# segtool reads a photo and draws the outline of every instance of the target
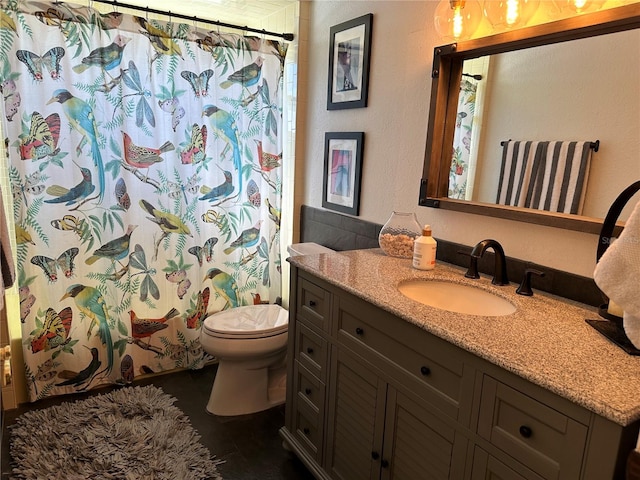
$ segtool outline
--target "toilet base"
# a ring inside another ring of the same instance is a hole
[[[206,407],[207,412],[219,416],[233,416],[249,414],[259,412],[285,403],[286,389],[286,367],[282,366],[274,369],[264,368],[251,369],[241,363],[220,361],[208,403]]]

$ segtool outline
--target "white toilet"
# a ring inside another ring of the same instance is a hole
[[[209,401],[206,408],[209,413],[221,416],[233,416],[253,413],[265,410],[285,402],[286,390],[286,354],[288,335],[288,311],[278,305],[269,304],[239,307],[214,314],[205,319],[200,335],[200,340],[203,350],[218,359],[219,363]],[[314,243],[299,243],[288,247],[289,254],[296,255],[332,252],[332,250]]]
[[[278,305],[252,305],[240,307],[214,314],[205,320],[200,335],[201,345],[206,352],[218,359],[219,363],[207,408],[208,413],[223,416],[229,416],[253,413],[268,409],[285,401],[286,379],[285,360],[286,354],[288,319],[288,311]]]

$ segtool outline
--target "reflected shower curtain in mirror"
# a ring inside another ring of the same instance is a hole
[[[449,184],[448,197],[454,199],[465,199],[467,195],[468,184],[469,162],[471,154],[471,143],[476,101],[477,84],[474,80],[464,79],[461,82],[453,144],[453,150],[451,166],[449,177]]]
[[[186,24],[168,23],[117,13],[102,15],[92,9],[69,4],[2,1],[1,30],[3,114],[17,243],[17,267],[26,376],[30,400],[88,389],[103,383],[128,383],[138,374],[182,368],[200,368],[207,359],[199,344],[199,332],[207,314],[252,303],[273,303],[281,294],[279,232],[282,178],[282,80],[286,45],[261,38],[205,31]]]

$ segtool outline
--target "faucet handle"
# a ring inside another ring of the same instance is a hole
[[[466,278],[477,279],[481,278],[478,272],[478,258],[476,257],[471,256],[470,258],[470,262],[469,267],[465,275]]]
[[[516,290],[517,294],[528,296],[532,296],[533,292],[531,286],[531,275],[534,274],[541,277],[545,276],[544,272],[534,269],[526,268],[524,274],[522,281],[520,285]]]
[[[457,253],[461,255],[470,256],[470,261],[468,269],[464,276],[467,278],[476,279],[480,278],[478,271],[478,258],[473,256],[468,252],[463,251],[458,249]]]
[[[470,263],[467,272],[465,273],[465,277],[468,278],[476,279],[480,278],[478,271],[477,261],[477,257],[471,256],[471,253],[463,250],[457,250],[457,254],[465,256],[470,257]]]

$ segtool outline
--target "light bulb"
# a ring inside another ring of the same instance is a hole
[[[519,17],[519,4],[518,0],[507,0],[506,5],[506,21],[508,25],[513,25],[518,21]]]
[[[565,0],[559,2],[561,10],[566,10],[577,13],[583,13],[592,12],[598,10],[602,7],[606,0]]]
[[[495,29],[505,29],[522,27],[534,16],[539,4],[539,0],[486,0],[483,5],[484,14]]]
[[[463,30],[463,18],[460,6],[457,6],[454,8],[452,24],[454,37],[459,39],[462,34]]]
[[[482,19],[482,11],[479,4],[476,0],[441,0],[436,9],[434,17],[434,23],[436,30],[441,37],[450,40],[456,41],[470,38],[477,29]]]

